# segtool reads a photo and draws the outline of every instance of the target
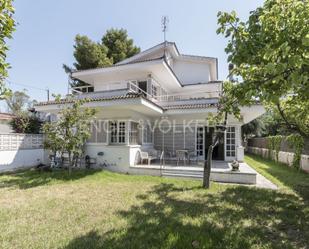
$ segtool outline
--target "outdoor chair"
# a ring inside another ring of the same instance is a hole
[[[184,166],[187,164],[185,163],[190,161],[189,160],[188,150],[185,149],[181,150],[176,150],[177,164],[178,167],[180,161],[183,161]]]
[[[191,165],[193,163],[198,164],[198,155],[197,157],[196,152],[192,151],[193,152],[189,152],[189,165]]]
[[[142,152],[141,150],[140,155],[141,163],[144,163],[142,162],[147,161],[148,165],[150,165],[153,160],[157,159],[157,156],[152,156],[148,154],[150,153],[146,152]]]

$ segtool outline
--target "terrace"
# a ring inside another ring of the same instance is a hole
[[[208,84],[203,84],[191,85],[185,86],[186,91],[176,92],[171,93],[167,91],[159,85],[156,81],[152,79],[153,80],[141,80],[143,81],[131,80],[111,83],[100,88],[104,90],[97,90],[93,91],[93,86],[87,86],[75,87],[71,89],[73,94],[78,98],[84,99],[85,98],[92,98],[90,99],[124,96],[131,94],[139,94],[145,98],[158,105],[162,107],[178,105],[197,104],[213,104],[217,103],[221,90],[222,82],[215,82]]]

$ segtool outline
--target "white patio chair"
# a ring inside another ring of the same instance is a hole
[[[151,161],[157,159],[157,157],[151,156],[150,156],[148,152],[145,152],[141,151],[140,153],[141,163],[142,163],[146,160],[148,164],[149,166],[151,162]]]

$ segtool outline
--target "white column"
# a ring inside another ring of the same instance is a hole
[[[130,143],[130,139],[129,141],[130,137],[131,123],[131,121],[126,121],[125,124],[126,128],[125,126],[126,135],[125,133],[125,140],[127,141],[125,141],[128,146]]]
[[[242,145],[241,130],[241,126],[239,125],[238,124],[235,128],[236,144],[237,142],[236,147],[236,157],[237,161],[242,162],[244,161],[244,147]]]

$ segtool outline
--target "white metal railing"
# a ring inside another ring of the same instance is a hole
[[[220,91],[211,91],[207,92],[196,92],[188,94],[187,93],[181,94],[183,93],[171,94],[170,94],[158,96],[157,97],[158,102],[172,102],[188,100],[196,100],[205,99],[218,98],[220,95]]]
[[[0,134],[0,151],[9,150],[30,149],[38,149],[43,148],[44,138],[42,134]]]
[[[142,94],[145,97],[158,104],[162,103],[175,102],[190,100],[192,101],[209,99],[218,98],[221,92],[220,90],[208,91],[197,91],[189,93],[188,92],[156,95],[156,96],[145,91],[138,86],[138,81],[134,80],[130,80],[123,82],[123,88],[119,89],[113,89],[101,91],[89,92],[88,91],[84,92],[76,89],[82,89],[89,88],[89,86],[85,86],[77,87],[72,88],[72,92],[74,92],[80,95],[87,95],[91,94],[101,96],[109,96],[109,92],[113,96],[119,91],[124,95],[125,91],[129,92]]]
[[[137,82],[133,81],[128,81],[127,84],[129,92],[139,93],[143,95],[144,96],[149,99],[153,99],[155,97],[153,96],[147,92],[138,87]]]

